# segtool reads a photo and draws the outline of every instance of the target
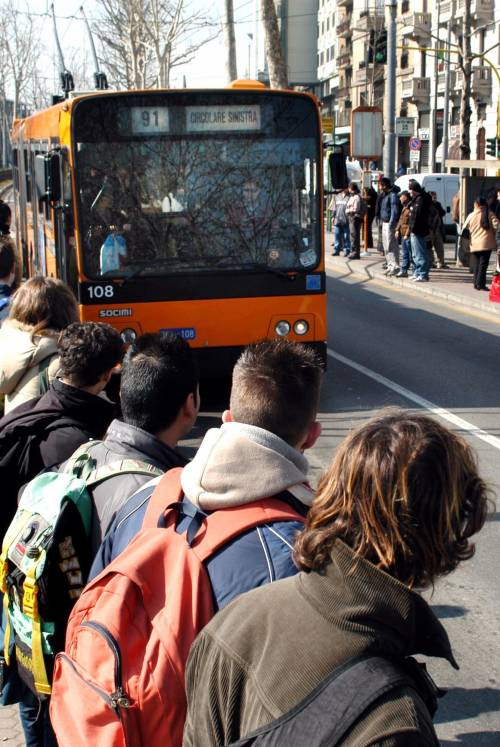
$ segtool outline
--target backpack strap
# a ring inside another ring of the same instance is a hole
[[[39,394],[42,395],[46,393],[49,389],[50,385],[49,376],[48,370],[53,358],[53,354],[48,356],[42,360],[38,367],[38,376]]]
[[[313,725],[323,723],[321,744],[327,744],[332,747],[341,744],[346,734],[370,707],[384,695],[398,688],[406,686],[419,692],[419,688],[405,670],[405,660],[398,662],[380,656],[364,655],[347,661],[343,666],[337,668],[318,685],[309,695],[283,716],[252,732],[240,740],[232,743],[236,747],[249,747],[253,745],[263,747],[279,744],[285,744],[289,747],[301,747],[310,741],[310,730]]]
[[[183,469],[179,467],[168,470],[155,488],[149,500],[141,529],[153,528],[157,528],[159,519],[164,513],[166,509],[174,503],[180,502],[182,498],[182,490],[180,478]]]
[[[96,468],[96,461],[91,454],[91,450],[95,445],[103,443],[101,441],[91,440],[80,446],[68,461],[64,470],[65,473],[70,473],[86,482],[88,487],[94,487],[98,484],[112,477],[122,474],[139,474],[153,477],[163,475],[163,470],[143,460],[128,458],[111,462]]]

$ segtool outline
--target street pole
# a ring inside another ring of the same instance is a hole
[[[437,34],[434,41],[435,54],[434,55],[434,86],[433,105],[431,115],[430,142],[430,172],[433,173],[436,171],[436,152],[438,143],[437,142],[437,112],[438,90],[438,50],[441,45],[439,37],[440,27],[440,5],[438,2],[437,11]]]
[[[385,137],[384,142],[383,165],[384,174],[393,182],[395,175],[396,141],[395,136],[396,83],[396,20],[397,0],[386,0],[385,5],[388,12],[386,13],[387,31],[387,72],[385,106],[384,127]]]
[[[225,5],[225,33],[226,55],[226,63],[228,82],[231,82],[237,79],[237,67],[236,48],[234,22],[234,11],[233,0],[226,0]]]
[[[446,58],[445,77],[444,108],[443,106],[443,128],[442,151],[442,169],[445,174],[448,170],[446,165],[446,161],[448,157],[448,151],[449,147],[448,143],[449,133],[449,102],[450,80],[451,54],[450,56],[451,38],[451,17],[447,24]]]

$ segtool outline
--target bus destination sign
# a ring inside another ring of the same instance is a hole
[[[157,134],[169,132],[169,112],[167,107],[155,107],[150,106],[146,107],[131,107],[131,129],[133,134]]]
[[[186,107],[186,132],[197,132],[246,131],[261,130],[261,107],[257,105],[238,106],[232,105],[215,105],[213,106],[206,106]]]

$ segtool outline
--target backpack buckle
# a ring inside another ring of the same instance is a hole
[[[4,594],[6,594],[8,590],[7,582],[8,576],[8,564],[6,555],[2,554],[0,557],[0,591]]]
[[[38,618],[38,603],[37,598],[39,589],[35,581],[26,576],[23,586],[23,613],[33,620]]]

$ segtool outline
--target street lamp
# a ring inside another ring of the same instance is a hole
[[[248,49],[248,74],[247,76],[249,80],[251,77],[251,48],[253,43],[254,35],[251,33],[247,33],[247,37],[249,38]]]

